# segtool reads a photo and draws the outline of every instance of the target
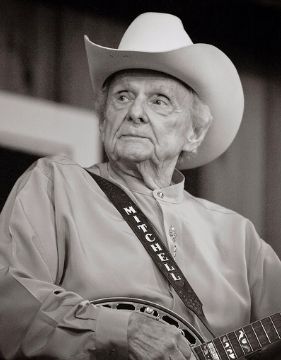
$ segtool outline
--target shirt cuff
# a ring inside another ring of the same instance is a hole
[[[102,308],[99,314],[97,319],[96,330],[96,343],[97,359],[102,360],[113,359],[119,360],[128,358],[128,348],[127,335],[128,323],[131,311]]]

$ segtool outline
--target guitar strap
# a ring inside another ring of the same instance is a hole
[[[119,212],[138,238],[161,272],[178,295],[188,309],[198,317],[213,337],[214,336],[203,311],[202,303],[168,250],[163,242],[159,237],[153,225],[140,209],[125,192],[125,191],[115,184],[102,177],[88,171],[88,172],[96,182]]]

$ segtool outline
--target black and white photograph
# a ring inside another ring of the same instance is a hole
[[[0,360],[281,360],[281,0],[174,0],[113,2],[108,0],[0,0]]]

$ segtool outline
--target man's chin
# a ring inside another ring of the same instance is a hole
[[[137,143],[131,144],[129,145],[131,146],[123,146],[118,149],[117,147],[117,151],[118,157],[121,161],[126,161],[131,162],[138,163],[152,159],[153,155],[153,150],[150,145],[151,144],[144,144],[136,142]]]
[[[128,155],[123,156],[125,155],[119,157],[120,161],[124,162],[137,163],[135,164],[140,163],[148,160],[152,157],[149,156],[146,156],[138,154],[126,154]]]
[[[136,151],[138,152],[132,151],[120,152],[117,157],[118,161],[124,162],[137,163],[135,164],[140,163],[145,161],[152,160],[152,154],[144,149],[141,151]]]

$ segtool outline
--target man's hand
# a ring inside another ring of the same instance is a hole
[[[180,332],[176,327],[168,325],[140,313],[135,312],[130,315],[128,330],[128,338],[129,360],[195,360],[195,358],[189,347],[187,340],[182,336]]]

